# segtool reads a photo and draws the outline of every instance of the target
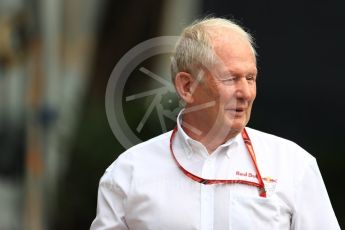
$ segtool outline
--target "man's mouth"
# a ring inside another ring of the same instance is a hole
[[[235,108],[225,109],[228,111],[232,114],[236,116],[240,116],[243,115],[246,109],[241,107],[237,107],[239,108]]]
[[[245,111],[245,108],[243,107],[238,107],[234,108],[230,108],[226,109],[229,110],[239,112]]]

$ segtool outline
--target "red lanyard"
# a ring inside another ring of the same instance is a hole
[[[250,155],[256,171],[259,183],[243,180],[237,180],[215,179],[205,179],[193,174],[182,167],[182,166],[178,161],[175,156],[172,145],[174,137],[177,131],[177,127],[176,126],[172,133],[170,140],[170,150],[173,158],[182,172],[187,176],[193,180],[199,183],[207,185],[216,184],[232,184],[237,183],[244,184],[257,187],[259,188],[260,196],[262,197],[266,197],[266,192],[262,177],[260,173],[258,168],[254,151],[252,144],[248,135],[245,129],[243,129],[242,133],[242,137],[245,143],[247,149]]]

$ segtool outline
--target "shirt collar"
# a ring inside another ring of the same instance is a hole
[[[179,138],[182,142],[187,148],[186,154],[188,158],[190,158],[192,153],[193,153],[193,146],[191,145],[199,145],[203,146],[203,144],[191,138],[184,130],[182,126],[183,121],[182,120],[183,113],[184,109],[182,109],[179,113],[177,117],[177,126]],[[230,158],[231,153],[229,146],[233,145],[236,146],[242,141],[243,142],[242,138],[241,133],[239,133],[233,138],[228,140],[217,148],[215,151],[218,151],[220,148],[224,150],[221,151],[225,151],[225,154]]]
[[[190,158],[193,151],[191,146],[190,143],[191,142],[194,140],[187,135],[182,127],[182,116],[184,109],[182,109],[179,113],[177,117],[177,127],[178,131],[177,133],[179,137],[179,138],[185,147],[187,147],[187,151],[185,152],[188,159],[189,158]]]
[[[232,146],[237,147],[242,140],[243,143],[243,139],[241,133],[238,134],[233,138],[229,140],[220,146],[223,146],[221,147],[226,148],[226,154],[229,159],[231,156],[232,151],[230,151],[230,145],[234,145]]]

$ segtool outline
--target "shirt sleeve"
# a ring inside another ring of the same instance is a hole
[[[123,165],[119,165],[117,161],[115,161],[112,166],[109,167],[101,179],[99,185],[98,191],[97,210],[97,214],[94,220],[91,225],[90,230],[127,230],[129,229],[126,223],[125,218],[126,187],[129,183],[129,171],[127,167]]]
[[[307,163],[304,172],[296,185],[295,192],[295,209],[292,218],[292,230],[322,230],[326,229],[331,230],[336,230],[340,229],[339,225],[334,212],[324,183],[319,169],[314,157]]]

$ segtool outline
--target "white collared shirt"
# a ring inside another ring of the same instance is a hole
[[[250,229],[309,230],[340,229],[319,170],[315,158],[297,145],[290,141],[249,128],[246,128],[253,145],[259,169],[267,190],[267,198],[260,198],[258,188],[243,184],[209,185],[200,184],[187,177],[178,167],[171,155],[169,148],[169,143],[171,132],[166,133],[130,148],[122,154],[118,158],[106,171],[100,181],[98,197],[97,215],[91,226],[92,230],[119,229],[142,230],[190,230],[194,229],[203,230],[243,230]],[[173,149],[176,157],[182,166],[190,172],[206,179],[238,179],[257,182],[256,172],[251,159],[240,134],[217,148],[212,154],[208,154],[205,146],[189,137],[183,130],[178,119],[178,131],[173,142]]]

